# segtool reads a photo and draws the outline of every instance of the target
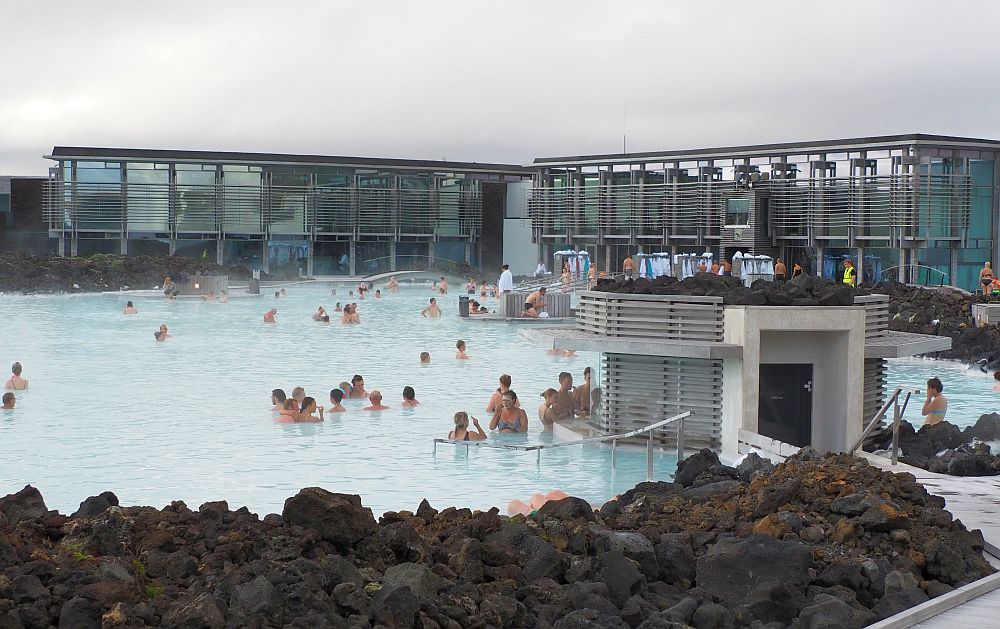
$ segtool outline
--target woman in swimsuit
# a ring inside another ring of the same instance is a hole
[[[299,403],[293,398],[287,398],[283,404],[283,408],[279,411],[279,415],[275,422],[282,423],[296,423],[299,412]]]
[[[402,393],[403,400],[401,406],[406,407],[414,407],[420,404],[418,400],[416,400],[415,395],[415,390],[410,386],[405,386]]]
[[[448,435],[448,439],[456,441],[479,441],[488,439],[487,435],[479,423],[478,418],[472,417],[472,421],[478,432],[471,432],[468,430],[469,422],[469,415],[465,412],[457,412],[454,417],[455,428]]]
[[[128,301],[125,308],[124,307],[123,314],[125,315],[138,314],[137,310],[134,306],[132,301]]]
[[[489,426],[491,430],[498,430],[502,433],[526,433],[528,424],[527,415],[523,410],[515,406],[517,399],[516,393],[512,390],[509,390],[502,396],[499,408],[496,410]]]
[[[927,381],[927,397],[924,403],[921,413],[925,418],[924,425],[932,426],[944,421],[948,405],[948,401],[946,397],[942,395],[943,389],[943,385],[939,378],[934,377]]]
[[[23,390],[28,388],[28,381],[21,376],[22,372],[22,366],[20,362],[15,362],[12,366],[12,375],[5,384],[3,388],[10,390]]]
[[[317,405],[316,400],[311,397],[307,397],[302,400],[299,414],[295,421],[303,423],[315,423],[324,421],[323,414],[323,407]],[[312,414],[318,410],[319,416],[317,417]]]

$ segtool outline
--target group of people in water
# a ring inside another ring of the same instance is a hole
[[[324,421],[324,407],[313,397],[307,396],[303,387],[299,386],[292,389],[291,396],[286,395],[283,389],[273,389],[271,393],[272,410],[276,414],[276,421],[280,423],[316,423]],[[382,393],[378,390],[366,391],[363,375],[355,374],[350,381],[342,382],[329,392],[330,407],[326,412],[331,414],[344,412],[348,409],[341,403],[345,400],[368,400],[369,405],[360,409],[366,411],[380,411],[392,408],[384,404]],[[405,386],[402,391],[402,399],[400,406],[405,408],[418,406],[420,402],[416,399],[416,394],[413,386]]]
[[[14,409],[16,405],[17,399],[14,391],[22,391],[28,389],[29,384],[27,379],[22,376],[23,368],[20,362],[14,362],[11,368],[11,377],[5,382],[3,387],[5,391],[2,396],[2,409]]]

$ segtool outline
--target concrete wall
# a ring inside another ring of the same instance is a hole
[[[862,428],[864,365],[865,313],[863,307],[762,307],[730,306],[725,308],[725,342],[743,345],[743,358],[725,360],[723,366],[724,375],[722,434],[723,456],[730,460],[738,455],[739,428],[757,432],[759,399],[759,364],[808,363],[813,365],[812,446],[821,451],[844,451],[860,436]]]

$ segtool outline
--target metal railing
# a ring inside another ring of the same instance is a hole
[[[855,444],[849,449],[848,453],[853,455],[880,422],[891,405],[893,408],[892,441],[890,456],[891,464],[895,466],[898,462],[899,434],[900,422],[911,395],[920,393],[920,389],[899,385],[872,419]],[[906,394],[901,407],[899,401],[899,397],[902,393]]]
[[[944,286],[947,282],[949,278],[949,274],[936,268],[924,265],[916,264],[907,264],[905,265],[897,265],[883,270],[880,278],[883,282],[888,278],[897,275],[896,271],[901,268],[906,269],[906,278],[909,284],[918,284],[924,286]],[[927,281],[921,281],[922,272]],[[937,284],[931,279],[936,278]]]
[[[472,447],[481,448],[506,450],[533,451],[537,452],[536,464],[540,464],[541,450],[612,441],[611,460],[612,469],[616,464],[616,449],[618,441],[647,433],[672,423],[677,423],[677,446],[676,450],[678,464],[684,457],[684,419],[692,415],[691,411],[686,411],[674,416],[628,432],[580,439],[572,441],[550,444],[517,444],[492,442],[487,440],[479,441],[460,441],[443,438],[435,438],[433,453],[436,457],[438,443],[450,444],[458,446],[465,445],[467,450]],[[653,439],[649,438],[646,446],[647,456],[647,480],[652,480],[653,472]]]

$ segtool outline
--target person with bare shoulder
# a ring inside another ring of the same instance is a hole
[[[441,312],[439,306],[437,305],[436,298],[430,298],[430,302],[428,306],[424,308],[421,312],[421,317],[426,317],[437,318],[441,316]]]
[[[382,396],[379,390],[373,390],[369,396],[370,405],[362,408],[362,410],[369,411],[377,411],[386,410],[390,407],[382,404]]]
[[[471,432],[468,430],[469,424],[469,414],[461,410],[454,415],[454,429],[450,431],[447,438],[454,441],[477,441],[486,440],[488,436],[480,424],[478,418],[472,417],[472,422],[478,432]]]

